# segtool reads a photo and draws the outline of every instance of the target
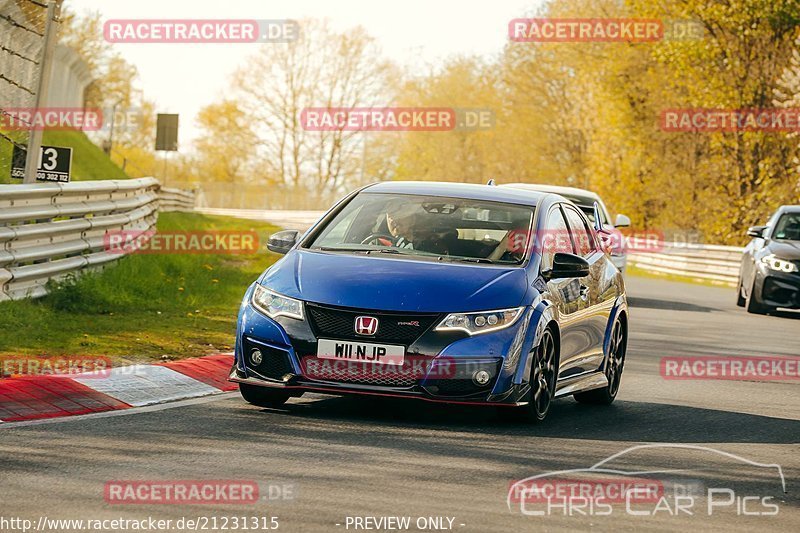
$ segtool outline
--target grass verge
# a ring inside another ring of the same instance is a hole
[[[0,322],[4,325],[0,334],[0,356],[109,356],[117,363],[156,360],[166,355],[174,359],[232,350],[237,311],[246,288],[269,265],[279,257],[260,246],[257,253],[248,255],[144,254],[128,256],[101,272],[86,275],[58,287],[42,299],[0,303]],[[258,232],[260,244],[278,228],[266,223],[188,213],[164,213],[159,216],[158,231],[238,230]]]

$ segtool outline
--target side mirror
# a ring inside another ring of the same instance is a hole
[[[617,227],[630,227],[631,225],[631,221],[629,217],[625,215],[621,214],[618,214],[615,220],[615,222],[614,226]]]
[[[285,230],[273,234],[268,238],[267,248],[271,251],[282,254],[286,254],[293,248],[297,241],[299,233],[297,230]]]
[[[573,254],[559,252],[554,255],[552,268],[541,273],[546,280],[562,278],[577,278],[586,277],[589,273],[589,263],[583,258]]]
[[[755,226],[748,228],[747,233],[748,236],[756,238],[763,238],[765,230],[767,229],[767,226]]]

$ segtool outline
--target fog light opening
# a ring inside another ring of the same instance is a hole
[[[474,373],[472,378],[474,383],[479,386],[484,386],[489,383],[491,377],[489,373],[485,370],[479,370]]]
[[[261,351],[257,349],[255,349],[251,351],[250,357],[250,361],[255,365],[260,365],[263,360],[263,356]]]

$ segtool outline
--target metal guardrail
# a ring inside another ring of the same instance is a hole
[[[159,191],[159,203],[161,211],[180,211],[182,212],[193,211],[195,207],[195,192],[181,189],[171,188],[166,188],[162,187]]]
[[[628,258],[629,263],[641,269],[658,273],[677,275],[698,279],[719,282],[724,284],[733,285],[737,283],[743,248],[726,246],[712,245],[689,244],[684,246],[673,246],[663,245],[663,249],[657,253],[629,253]]]
[[[163,190],[154,177],[126,180],[88,181],[62,184],[44,183],[21,185],[0,185],[0,300],[35,298],[46,294],[48,281],[58,281],[76,273],[98,269],[122,256],[119,252],[106,251],[105,236],[109,231],[146,231],[154,228],[159,210],[160,198],[164,197],[162,210],[190,210],[193,206],[193,194],[175,190]]]

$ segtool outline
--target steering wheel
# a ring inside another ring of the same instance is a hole
[[[395,238],[385,233],[370,233],[366,238],[361,241],[361,244],[375,244],[375,241],[382,238],[387,240],[393,243]]]

